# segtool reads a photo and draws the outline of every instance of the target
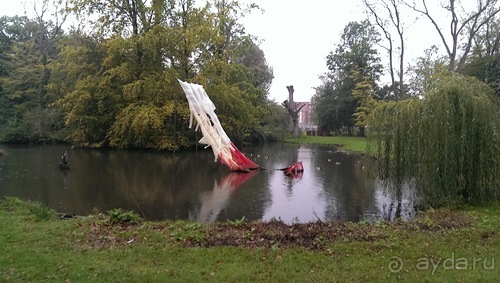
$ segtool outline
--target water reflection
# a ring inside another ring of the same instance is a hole
[[[244,174],[230,173],[225,166],[213,162],[213,156],[210,150],[201,150],[194,152],[169,153],[150,151],[124,151],[71,149],[62,146],[30,147],[1,146],[7,154],[0,158],[0,195],[13,196],[42,202],[60,212],[84,215],[96,210],[103,212],[116,208],[136,211],[149,220],[176,219],[190,219],[205,223],[217,220],[223,221],[227,219],[269,220],[275,218],[288,222],[305,222],[323,220],[353,221],[391,219],[401,217],[412,218],[415,199],[414,192],[414,183],[410,181],[401,183],[398,190],[390,190],[387,182],[376,178],[369,160],[362,157],[341,152],[332,147],[325,146],[282,144],[267,144],[263,146],[242,148],[248,157],[267,170]],[[292,179],[277,169],[283,168],[302,160],[304,172]],[[71,170],[61,171],[58,167],[60,156],[66,149],[72,166]]]
[[[399,218],[406,219],[410,219],[416,216],[417,207],[419,203],[419,199],[415,191],[415,179],[402,180],[398,185],[391,181],[378,178],[376,180],[376,187],[379,188],[376,192],[376,197],[378,205],[380,208],[381,219],[391,221]]]
[[[259,172],[257,171],[252,171],[249,173],[232,172],[222,178],[219,182],[215,182],[213,190],[210,192],[201,192],[200,197],[201,207],[194,218],[195,221],[203,223],[210,223],[216,220],[221,210],[223,210],[228,205],[231,194],[245,182]]]

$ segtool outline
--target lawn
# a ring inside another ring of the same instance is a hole
[[[290,143],[313,144],[320,144],[335,145],[340,147],[348,151],[359,152],[365,152],[366,148],[367,138],[365,137],[340,136],[305,136],[305,135],[298,138],[292,138],[285,140]]]
[[[394,282],[398,281],[417,282],[498,282],[499,275],[498,266],[500,246],[500,205],[453,210],[431,210],[411,221],[363,223],[315,223],[286,225],[280,222],[248,222],[243,219],[205,225],[187,221],[141,222],[125,213],[120,218],[110,214],[98,214],[76,219],[61,220],[51,211],[36,203],[25,202],[7,197],[0,206],[0,282],[206,282]]]

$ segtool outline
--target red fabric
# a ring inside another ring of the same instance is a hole
[[[285,174],[290,175],[292,175],[300,173],[304,171],[304,170],[303,166],[302,161],[300,161],[290,166],[286,169]]]
[[[221,162],[229,167],[231,171],[237,171],[250,172],[251,170],[255,170],[259,169],[259,166],[251,160],[238,150],[238,149],[231,141],[231,149],[232,159],[230,160],[226,160],[222,157],[224,156],[219,155]]]

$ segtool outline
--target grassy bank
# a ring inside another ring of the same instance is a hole
[[[286,140],[286,142],[294,143],[309,144],[320,144],[333,145],[338,146],[348,151],[359,152],[366,152],[366,145],[367,139],[364,137],[337,136],[336,136],[302,136],[298,138],[291,138]]]
[[[317,223],[286,225],[280,222],[248,222],[241,220],[205,225],[189,222],[142,222],[135,224],[124,221],[137,219],[125,213],[100,214],[77,219],[59,220],[53,212],[35,203],[24,202],[8,197],[0,206],[0,281],[5,282],[191,282],[346,282],[428,281],[437,282],[497,282],[499,274],[500,228],[500,205],[459,211],[442,210],[432,211],[410,222],[348,223]]]

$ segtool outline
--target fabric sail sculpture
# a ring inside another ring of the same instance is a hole
[[[204,89],[202,85],[184,82],[178,79],[179,82],[185,94],[189,104],[190,114],[190,121],[189,128],[192,128],[193,121],[193,117],[196,119],[197,125],[195,130],[201,129],[203,136],[198,142],[206,145],[205,149],[210,146],[215,156],[215,162],[220,158],[221,163],[227,165],[231,171],[237,171],[248,172],[259,169],[259,166],[245,156],[231,141],[223,129],[215,112],[216,107],[210,99]]]

